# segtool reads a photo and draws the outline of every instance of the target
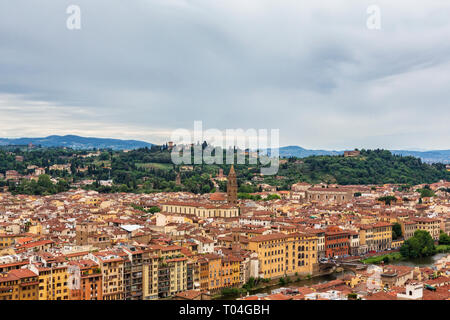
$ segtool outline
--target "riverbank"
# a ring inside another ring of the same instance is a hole
[[[338,272],[340,273],[329,271],[331,272],[325,272],[317,273],[314,275],[306,276],[302,277],[298,276],[294,276],[283,278],[285,280],[280,281],[280,278],[271,280],[267,282],[261,282],[256,286],[252,288],[244,289],[246,288],[233,288],[229,291],[229,295],[223,295],[220,293],[212,296],[212,300],[234,300],[238,298],[243,297],[247,295],[253,295],[261,293],[269,293],[273,290],[282,287],[293,286],[291,285],[300,286],[305,286],[318,284],[330,281],[335,280],[346,275],[348,272]]]
[[[305,277],[301,278],[296,276],[289,277],[289,280],[280,281],[280,279],[274,279],[267,282],[261,282],[255,287],[246,289],[244,288],[232,288],[228,295],[216,294],[211,298],[215,300],[234,300],[240,297],[262,293],[271,293],[272,290],[282,287],[293,286],[309,286],[335,280],[343,277],[348,274],[353,274],[352,272],[346,271],[338,272],[333,272],[322,273],[309,277]],[[434,264],[438,260],[447,255],[450,250],[450,246],[441,245],[436,247],[438,253],[432,256],[415,259],[405,258],[398,251],[382,254],[378,256],[372,256],[360,261],[366,264],[380,264],[383,260],[385,264],[426,267]]]
[[[392,252],[394,253],[385,254],[377,256],[373,256],[363,260],[360,261],[364,263],[365,264],[378,264],[382,262],[382,261],[386,264],[391,262],[401,260],[405,258],[399,253],[401,252]]]
[[[379,264],[383,261],[386,264],[391,264],[396,262],[405,261],[417,261],[417,259],[412,259],[405,257],[402,256],[400,252],[391,252],[393,253],[384,254],[376,256],[373,256],[366,259],[360,260],[365,264]],[[450,245],[439,245],[437,246],[436,247],[436,254],[440,254],[449,253],[450,251]]]

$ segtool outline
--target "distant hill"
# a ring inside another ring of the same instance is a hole
[[[420,159],[424,162],[429,163],[450,163],[450,150],[419,151],[397,150],[390,150],[393,154],[405,156],[412,156]],[[309,156],[330,155],[343,155],[344,151],[312,150],[307,149],[297,146],[287,146],[279,148],[279,153],[280,157],[286,158],[293,157],[304,158]]]
[[[422,151],[416,151],[396,150],[395,150],[390,151],[394,154],[406,156],[411,156],[416,157],[422,159],[422,161],[429,163],[437,162],[446,163],[450,163],[450,150],[444,150]]]
[[[26,145],[30,143],[34,145],[40,145],[43,147],[66,147],[74,149],[91,149],[95,148],[100,149],[104,149],[109,148],[114,150],[133,149],[153,146],[152,144],[147,142],[134,140],[126,140],[90,137],[82,137],[74,135],[67,135],[63,136],[53,135],[42,138],[18,138],[14,139],[0,138],[0,145]]]
[[[281,147],[279,150],[280,157],[297,157],[302,158],[311,156],[316,155],[338,155],[343,154],[343,151],[339,151],[317,150],[310,150],[297,146],[287,146],[285,147]]]
[[[84,137],[73,135],[67,135],[63,136],[53,135],[42,138],[18,138],[12,139],[4,138],[0,138],[0,146],[11,145],[26,145],[30,142],[35,145],[40,145],[43,147],[66,147],[76,149],[94,149],[92,148],[102,149],[109,148],[114,150],[135,149],[146,147],[152,147],[152,143],[136,140],[128,140],[88,137]],[[391,150],[392,154],[407,156],[411,156],[419,158],[423,161],[429,163],[438,163],[436,162],[450,164],[450,150],[417,151],[401,150]],[[316,150],[306,149],[299,146],[287,146],[279,148],[279,153],[280,157],[285,158],[294,157],[303,158],[311,156],[331,155],[342,155],[345,151],[327,150]]]
[[[301,161],[289,160],[281,165],[277,175],[284,177],[284,184],[289,185],[290,181],[305,181],[311,183],[325,182],[329,184],[334,183],[345,185],[370,184],[379,184],[392,183],[416,185],[423,183],[432,183],[441,180],[450,180],[450,172],[446,170],[445,165],[441,163],[435,164],[427,164],[417,158],[410,156],[393,155],[390,151],[377,149],[378,150],[361,150],[360,156],[354,157],[332,156],[327,155],[321,156],[314,156],[303,158]],[[268,177],[275,183],[278,181],[272,177]]]

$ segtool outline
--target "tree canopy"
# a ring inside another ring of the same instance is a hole
[[[400,250],[401,255],[405,257],[412,258],[417,258],[429,256],[434,254],[436,250],[435,247],[434,242],[429,232],[422,230],[415,230],[414,236],[405,241],[403,245]]]

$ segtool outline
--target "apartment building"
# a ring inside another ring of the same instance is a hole
[[[360,253],[360,249],[359,251],[360,245],[359,233],[354,231],[349,231],[349,239],[350,251],[350,255],[359,255]]]
[[[281,233],[266,234],[268,235],[257,236],[249,239],[249,250],[258,254],[259,264],[259,276],[263,278],[275,278],[284,276],[285,272],[285,266],[286,246],[285,241],[286,235]]]
[[[404,240],[408,240],[410,238],[414,236],[414,232],[416,231],[417,227],[415,222],[411,220],[405,220],[400,222],[402,233]]]
[[[28,269],[14,269],[9,272],[6,276],[0,276],[0,300],[38,300],[39,286],[39,282],[38,275],[32,271]]]
[[[361,253],[365,253],[368,251],[380,251],[390,249],[392,245],[392,224],[385,222],[379,222],[371,224],[358,225],[360,232],[359,232],[361,251],[360,249]]]
[[[84,259],[76,261],[71,261],[68,267],[69,279],[68,284],[69,286],[70,300],[103,300],[102,293],[103,293],[102,286],[102,274],[100,266],[92,260],[88,259]]]
[[[99,231],[98,228],[98,223],[90,221],[86,221],[80,223],[76,225],[76,230],[75,243],[78,245],[91,245],[103,249],[109,247],[111,244],[111,239],[109,235]]]
[[[169,297],[183,291],[187,290],[188,280],[188,259],[182,252],[182,247],[173,245],[167,246],[156,246],[151,248],[147,251],[143,252],[142,269],[142,286],[143,290],[142,295],[144,300]],[[136,278],[134,278],[135,284],[139,283]]]
[[[317,264],[318,256],[317,245],[318,239],[315,234],[299,233],[281,234],[283,233],[273,233],[271,234],[254,237],[249,240],[249,250],[253,252],[257,253],[259,262],[259,276],[265,278],[274,278],[296,274],[312,274],[313,271]]]
[[[19,297],[19,279],[11,274],[4,274],[0,273],[0,300],[20,300]]]
[[[20,237],[18,235],[10,234],[1,234],[0,232],[0,250],[4,248],[10,247],[16,243],[16,239]]]
[[[34,264],[29,265],[29,269],[38,275],[39,287],[39,291],[38,300],[69,300],[69,294],[68,279],[69,275],[67,266],[51,266],[47,267],[41,266],[37,266]]]
[[[450,235],[450,215],[448,215],[440,218],[440,229],[445,233],[448,235]]]
[[[143,269],[144,255],[149,253],[144,252],[143,250],[139,250],[134,247],[130,246],[131,247],[122,247],[124,260],[124,273],[123,277],[124,295],[124,300],[142,300],[143,276]]]
[[[318,236],[314,233],[306,233],[298,232],[289,234],[285,239],[286,260],[285,258],[286,265],[285,270],[287,275],[311,275],[318,267]]]
[[[102,296],[103,300],[123,300],[124,296],[123,276],[124,274],[124,257],[119,256],[118,252],[110,251],[105,251],[103,252],[89,253],[89,259],[91,259],[98,264],[101,270],[102,275],[102,279],[103,289]]]
[[[220,284],[222,288],[233,287],[238,286],[241,282],[241,259],[230,255],[228,256],[222,257],[221,262],[221,270],[219,271],[220,277]]]
[[[212,292],[218,292],[221,288],[221,284],[220,273],[222,265],[221,256],[214,254],[206,254],[201,256],[198,260],[199,267],[200,271],[200,289],[205,290]]]
[[[150,300],[158,298],[158,286],[159,278],[158,265],[160,260],[158,255],[153,252],[149,251],[148,254],[144,258],[142,270],[142,296],[143,300]]]
[[[169,288],[169,295],[172,296],[180,292],[187,290],[187,257],[176,257],[172,258],[163,260],[162,264],[167,266],[169,270],[170,287]]]
[[[325,244],[325,230],[319,229],[315,229],[308,231],[309,233],[314,234],[315,234],[317,238],[317,250],[318,250],[317,254],[319,259],[322,258],[324,258],[326,255]]]
[[[327,258],[340,257],[345,256],[350,254],[350,243],[349,239],[350,235],[349,231],[342,230],[338,227],[332,226],[334,227],[328,227],[325,233],[325,254]]]
[[[440,230],[440,221],[439,219],[431,218],[419,217],[421,218],[415,218],[411,219],[416,223],[416,230],[421,230],[428,231],[433,239],[436,241],[439,240]]]

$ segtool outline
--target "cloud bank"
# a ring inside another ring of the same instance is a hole
[[[369,30],[366,25],[368,1],[344,0],[322,1],[318,4],[295,0],[148,0],[126,1],[116,0],[40,1],[33,6],[26,0],[0,2],[0,137],[44,136],[50,134],[67,134],[144,140],[155,143],[165,142],[175,128],[192,129],[194,120],[202,120],[205,128],[268,128],[280,128],[280,144],[319,149],[371,148],[408,149],[450,149],[450,91],[448,87],[450,79],[450,4],[447,0],[377,1],[381,14],[381,30]],[[81,7],[81,30],[68,30],[66,9],[71,3]]]

